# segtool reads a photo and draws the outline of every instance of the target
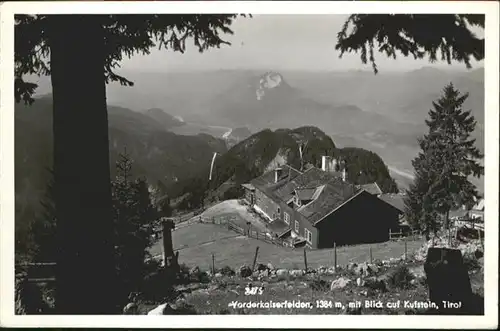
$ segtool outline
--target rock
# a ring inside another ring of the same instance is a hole
[[[357,275],[367,277],[373,275],[378,272],[379,268],[376,265],[372,264],[368,264],[366,262],[356,266],[353,268],[353,272]]]
[[[267,264],[267,269],[272,270],[274,270],[275,269],[273,265],[270,263]]]
[[[363,279],[359,277],[358,277],[356,281],[358,287],[359,286],[364,286],[365,283]]]
[[[259,278],[260,277],[261,278],[265,277],[269,277],[269,270],[266,269],[266,270],[260,272]]]
[[[163,313],[164,315],[169,314],[174,314],[172,315],[181,314],[195,314],[196,312],[193,305],[188,304],[186,300],[184,299],[179,299],[181,300],[177,300],[173,305],[167,306]]]
[[[343,277],[341,277],[332,281],[330,286],[330,290],[342,289],[348,285],[351,281],[350,279]]]
[[[207,289],[208,292],[212,292],[219,289],[220,286],[217,284],[214,284],[210,285]]]
[[[223,276],[223,274],[219,272],[218,272],[213,276],[216,278],[222,278]]]
[[[289,271],[285,269],[279,269],[276,271],[276,275],[279,277],[283,277],[288,275],[289,273]]]
[[[196,267],[191,268],[189,272],[190,277],[191,276],[195,275],[199,275],[201,272],[200,268],[198,266],[194,266]]]
[[[268,269],[266,265],[260,263],[258,264],[256,269],[259,271],[263,271]]]
[[[137,314],[138,310],[138,307],[136,303],[131,302],[126,305],[123,310],[123,314],[134,315],[132,314]]]
[[[240,267],[239,272],[240,276],[246,278],[246,277],[250,277],[252,275],[252,271],[250,267],[245,265]]]
[[[410,273],[414,278],[419,279],[425,277],[425,273],[424,266],[422,265],[420,266],[410,267],[409,270]]]
[[[165,303],[158,306],[152,310],[147,313],[147,315],[164,315],[164,312],[170,308],[168,304],[169,303]]]
[[[336,272],[335,268],[334,267],[330,267],[332,268],[328,268],[326,271],[326,274],[330,275],[334,275]]]
[[[364,286],[370,289],[375,290],[387,291],[387,287],[384,281],[376,277],[369,277],[364,280],[364,282],[363,286]]]
[[[354,271],[357,266],[357,264],[352,262],[350,262],[347,266],[347,270],[350,271]]]
[[[220,271],[221,274],[222,272],[222,275],[227,276],[234,276],[236,274],[235,271],[228,266],[223,267]]]
[[[303,276],[304,275],[304,271],[299,269],[294,269],[289,272],[290,276],[295,277]]]

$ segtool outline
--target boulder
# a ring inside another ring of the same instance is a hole
[[[385,282],[382,280],[376,277],[370,277],[363,280],[363,286],[373,290],[387,291],[387,287]]]
[[[220,272],[218,272],[213,276],[216,278],[222,278],[223,276],[224,275]]]
[[[199,275],[201,272],[200,268],[197,266],[194,267],[189,270],[189,275],[191,276],[195,275]]]
[[[379,283],[383,283],[384,286],[377,289],[388,290],[393,288],[397,288],[401,289],[410,287],[410,281],[414,278],[407,267],[403,265],[393,267],[388,270],[382,275],[380,277],[376,278]]]
[[[236,274],[235,271],[228,266],[223,267],[220,271],[221,274],[222,272],[222,275],[227,276],[234,276]]]
[[[274,270],[275,269],[273,265],[270,263],[267,264],[267,269],[272,270]]]
[[[283,277],[289,275],[289,271],[286,269],[278,269],[276,272],[276,276],[281,277]]]
[[[342,289],[348,285],[351,281],[350,279],[343,277],[341,277],[332,281],[330,286],[330,290]]]
[[[291,275],[289,276],[295,277],[299,277],[304,275],[304,271],[299,269],[293,269],[295,270],[290,270],[289,274]]]
[[[138,313],[138,307],[136,303],[131,302],[126,305],[123,310],[123,314],[129,315],[133,315]]]
[[[269,277],[269,270],[266,269],[266,270],[261,271],[259,275],[259,278],[265,278]]]
[[[269,268],[266,265],[259,263],[256,268],[256,270],[261,271],[267,270]]]
[[[239,275],[244,278],[249,277],[252,275],[252,271],[250,267],[245,265],[244,265],[240,267],[239,271]]]
[[[147,315],[164,315],[164,312],[168,311],[170,307],[167,302],[158,306],[147,313]]]
[[[418,266],[409,267],[408,269],[411,275],[416,279],[420,279],[425,277],[425,273],[424,266],[422,265]]]
[[[369,264],[365,262],[361,264],[354,267],[353,271],[356,275],[366,277],[373,275],[377,273],[379,269],[375,264]]]

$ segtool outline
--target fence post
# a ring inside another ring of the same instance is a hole
[[[338,270],[337,269],[337,249],[336,242],[334,242],[334,271]]]
[[[392,238],[392,232],[390,227],[389,229],[389,240],[393,239]]]
[[[307,257],[306,248],[304,248],[304,260],[305,270],[306,274],[308,270],[307,260]]]
[[[404,240],[404,248],[405,250],[404,255],[404,259],[406,263],[407,260],[407,242],[408,241]]]
[[[254,271],[257,259],[259,249],[259,245],[258,247],[257,245],[254,258],[252,268],[252,272]]]
[[[372,248],[370,245],[369,249],[370,263],[371,264],[373,263]]]
[[[212,253],[212,274],[215,275],[215,255],[216,254]]]

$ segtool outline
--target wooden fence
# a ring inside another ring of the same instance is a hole
[[[392,232],[390,229],[389,231],[389,240],[399,240],[407,238],[411,238],[414,239],[419,237],[422,236],[422,232],[418,230],[406,231],[407,232],[402,231],[396,232]]]
[[[242,235],[259,240],[272,244],[279,246],[285,246],[285,242],[282,238],[272,237],[271,233],[256,230],[249,228],[245,228],[240,226],[234,222],[232,217],[204,218],[200,218],[202,223],[207,223],[225,226],[230,230]]]

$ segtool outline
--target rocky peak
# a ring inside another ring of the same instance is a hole
[[[256,91],[256,94],[257,100],[261,100],[263,98],[267,91],[276,88],[280,86],[284,83],[284,80],[282,75],[276,72],[268,72],[266,73],[260,77]]]

